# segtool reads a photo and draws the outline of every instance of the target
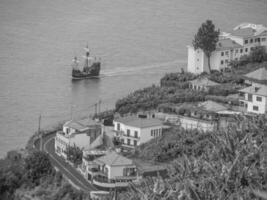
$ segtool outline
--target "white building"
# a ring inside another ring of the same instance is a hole
[[[100,136],[101,136],[101,131],[102,129],[100,124],[92,120],[87,118],[79,121],[73,121],[73,120],[66,122],[63,126],[63,131],[58,131],[55,138],[55,151],[59,156],[63,156],[65,158],[67,157],[66,152],[67,147],[70,146],[74,146],[74,145],[82,149],[87,147],[88,148],[93,141]]]
[[[162,130],[164,126],[161,120],[153,118],[139,118],[135,116],[127,116],[129,117],[117,118],[119,119],[114,119],[114,130],[115,134],[114,137],[118,138],[122,141],[122,146],[128,148],[133,148],[154,138],[162,135]]]
[[[238,91],[240,92],[240,98],[240,100],[239,98],[240,104],[240,106],[245,108],[247,112],[255,113],[258,114],[262,114],[267,113],[267,86],[265,85],[258,84],[254,84],[251,86]]]
[[[212,54],[210,58],[210,64],[212,70],[221,70],[228,67],[229,62],[232,60],[239,60],[242,55],[248,55],[253,48],[257,46],[263,46],[267,47],[267,28],[261,25],[259,25],[244,23],[234,28],[234,30],[230,33],[222,33],[217,44],[216,50]],[[209,71],[208,65],[208,61],[207,57],[201,49],[197,49],[195,50],[193,46],[189,45],[188,48],[188,62],[187,71],[190,72],[199,74],[200,73]]]
[[[114,151],[107,151],[104,156],[102,151],[98,154],[94,154],[94,156],[88,154],[83,156],[83,164],[87,175],[87,179],[93,183],[96,186],[102,189],[107,189],[121,187],[127,187],[129,183],[137,179],[137,170],[135,165],[132,160],[125,157]]]
[[[203,91],[209,91],[210,86],[211,87],[221,85],[217,83],[208,79],[207,77],[200,77],[200,78],[190,81],[189,82],[189,88],[194,89],[192,90]]]

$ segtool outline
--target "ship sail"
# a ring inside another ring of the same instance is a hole
[[[75,70],[79,70],[79,66],[78,68],[79,62],[76,56],[75,56],[73,60],[72,61],[72,68]]]
[[[78,64],[79,62],[76,56],[73,60],[73,67],[72,76],[74,79],[78,79],[85,78],[94,77],[98,76],[100,71],[101,65],[100,60],[98,61],[96,61],[96,58],[90,56],[90,54],[89,50],[88,45],[84,49],[86,53],[85,52],[85,56],[83,56],[85,61],[84,62],[83,70],[81,70],[78,68]]]

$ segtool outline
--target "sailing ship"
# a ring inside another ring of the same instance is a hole
[[[80,79],[93,78],[97,78],[99,75],[101,64],[100,59],[97,60],[97,59],[90,56],[88,45],[84,48],[86,52],[85,57],[84,56],[85,60],[84,65],[82,70],[79,69],[79,62],[77,58],[78,57],[74,57],[72,67],[72,78],[75,79]]]

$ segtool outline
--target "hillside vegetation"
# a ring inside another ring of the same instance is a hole
[[[162,199],[169,200],[220,200],[227,199],[246,200],[261,199],[257,196],[265,193],[257,191],[259,190],[267,191],[267,166],[266,162],[267,150],[267,118],[263,116],[262,117],[252,118],[241,117],[237,126],[229,127],[229,129],[221,132],[201,133],[180,131],[179,129],[171,129],[169,134],[157,140],[153,140],[145,145],[139,147],[135,156],[160,162],[170,162],[168,172],[169,178],[162,180],[160,177],[143,180],[140,184],[134,185],[127,191],[120,194],[120,199],[137,200],[137,199],[148,200],[158,200]]]

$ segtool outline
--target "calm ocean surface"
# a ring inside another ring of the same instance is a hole
[[[162,0],[55,0],[0,0],[0,129],[0,157],[11,149],[23,147],[30,136],[38,129],[38,114],[43,114],[42,128],[51,126],[62,120],[70,119],[71,105],[73,105],[73,117],[89,115],[94,109],[90,106],[102,98],[102,109],[113,107],[116,100],[134,90],[153,84],[158,84],[161,76],[168,72],[177,71],[182,66],[186,65],[187,44],[191,43],[194,34],[202,22],[209,18],[222,30],[229,30],[236,25],[242,22],[248,22],[266,24],[267,16],[267,0],[261,0]],[[70,76],[71,69],[70,64],[74,55],[80,56],[84,54],[83,47],[88,43],[93,55],[102,57],[102,78],[98,80],[85,80],[72,82]]]

